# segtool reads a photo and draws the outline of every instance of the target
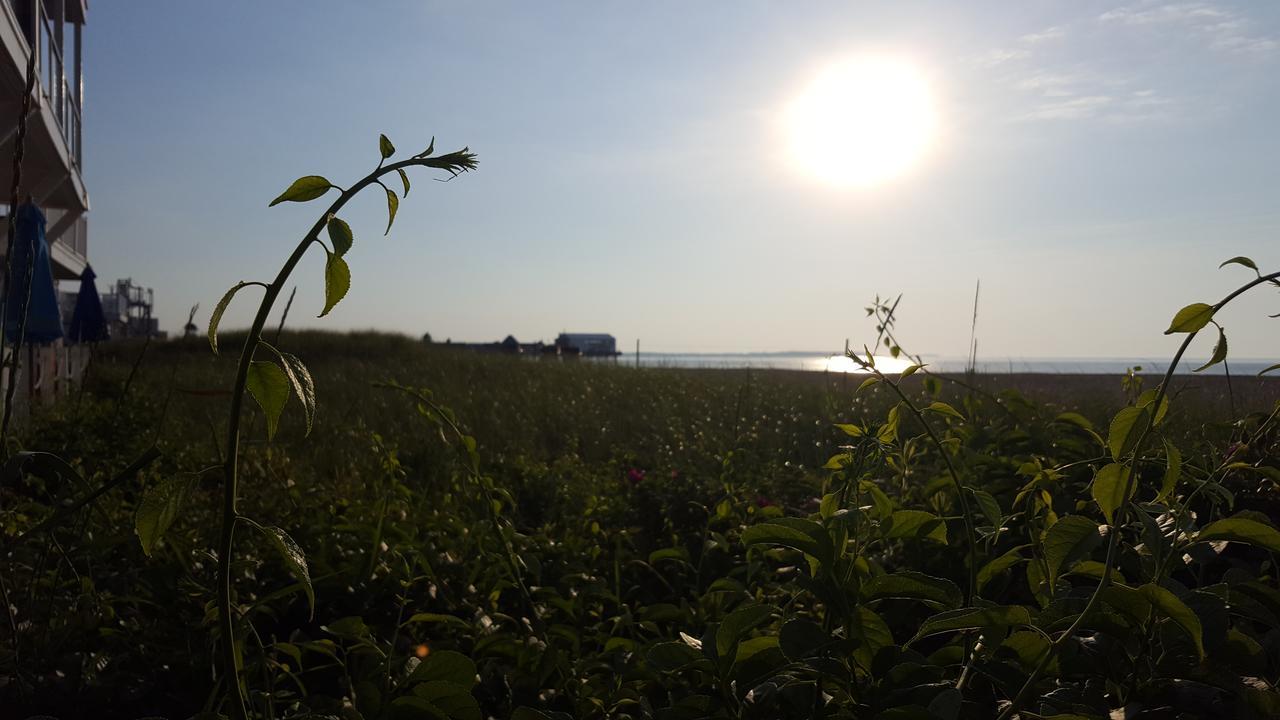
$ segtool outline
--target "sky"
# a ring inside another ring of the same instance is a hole
[[[609,332],[626,348],[674,352],[833,350],[875,338],[863,309],[873,297],[902,295],[897,331],[913,353],[966,356],[976,281],[982,280],[977,329],[980,356],[988,358],[1168,356],[1178,340],[1161,334],[1177,309],[1194,301],[1214,302],[1251,277],[1247,269],[1217,265],[1231,256],[1249,255],[1265,269],[1280,266],[1280,132],[1280,2],[761,2],[246,2],[188,3],[132,0],[92,3],[85,32],[85,179],[91,198],[89,258],[103,282],[122,276],[154,289],[162,329],[179,332],[192,305],[201,329],[223,291],[240,280],[269,280],[329,201],[267,206],[295,177],[316,173],[346,187],[377,165],[379,132],[406,154],[469,147],[479,155],[479,170],[442,184],[420,170],[387,237],[385,200],[377,190],[357,198],[343,214],[355,231],[350,294],[322,320],[324,256],[318,248],[298,267],[290,327],[375,328],[456,341],[551,340],[559,332]],[[792,158],[786,110],[825,67],[864,56],[887,57],[916,69],[929,88],[937,128],[927,151],[909,170],[883,183],[850,188],[807,174]],[[1280,354],[1280,294],[1262,288],[1221,313],[1234,357],[1266,359]],[[248,326],[258,295],[245,290],[227,313],[222,327]],[[1191,354],[1207,357],[1211,338]]]

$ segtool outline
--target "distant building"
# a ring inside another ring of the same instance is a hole
[[[609,356],[614,356],[618,355],[616,340],[612,335],[599,333],[561,333],[556,339],[555,344],[562,354],[579,354],[590,357]]]

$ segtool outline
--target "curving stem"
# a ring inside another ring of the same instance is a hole
[[[408,167],[421,166],[448,170],[456,175],[458,168],[469,169],[474,166],[474,156],[465,151],[434,157],[415,157],[378,168],[341,194],[320,217],[288,258],[273,281],[268,285],[243,346],[232,391],[224,471],[224,487],[221,535],[218,547],[218,613],[222,644],[222,660],[231,698],[232,717],[236,720],[249,720],[235,645],[235,630],[231,594],[231,561],[237,513],[240,424],[249,366],[261,341],[261,334],[275,301],[294,269],[325,227],[329,218],[343,208],[350,199],[385,175]]]

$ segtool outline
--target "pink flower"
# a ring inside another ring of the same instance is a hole
[[[645,477],[645,471],[637,468],[630,468],[627,473],[627,479],[632,485],[636,485],[643,481]]]

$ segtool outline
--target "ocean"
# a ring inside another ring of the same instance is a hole
[[[860,373],[864,371],[839,353],[798,352],[741,353],[641,353],[639,359],[640,367],[707,368],[746,368]],[[1140,366],[1142,374],[1163,374],[1168,366],[1168,359],[1142,358],[1011,358],[980,358],[976,364],[977,372],[987,374],[1020,374],[1025,373],[1058,374],[1121,375],[1131,367]],[[1255,375],[1276,361],[1248,359],[1229,360],[1206,370],[1202,374],[1222,375],[1229,371],[1232,375]],[[933,372],[960,373],[966,369],[967,361],[963,358],[933,357],[926,355],[922,358]],[[903,358],[877,357],[877,365],[885,372],[899,372],[912,362]],[[1190,374],[1207,360],[1198,358],[1182,361],[1175,374]],[[619,364],[636,364],[635,354],[629,352],[616,359]]]

